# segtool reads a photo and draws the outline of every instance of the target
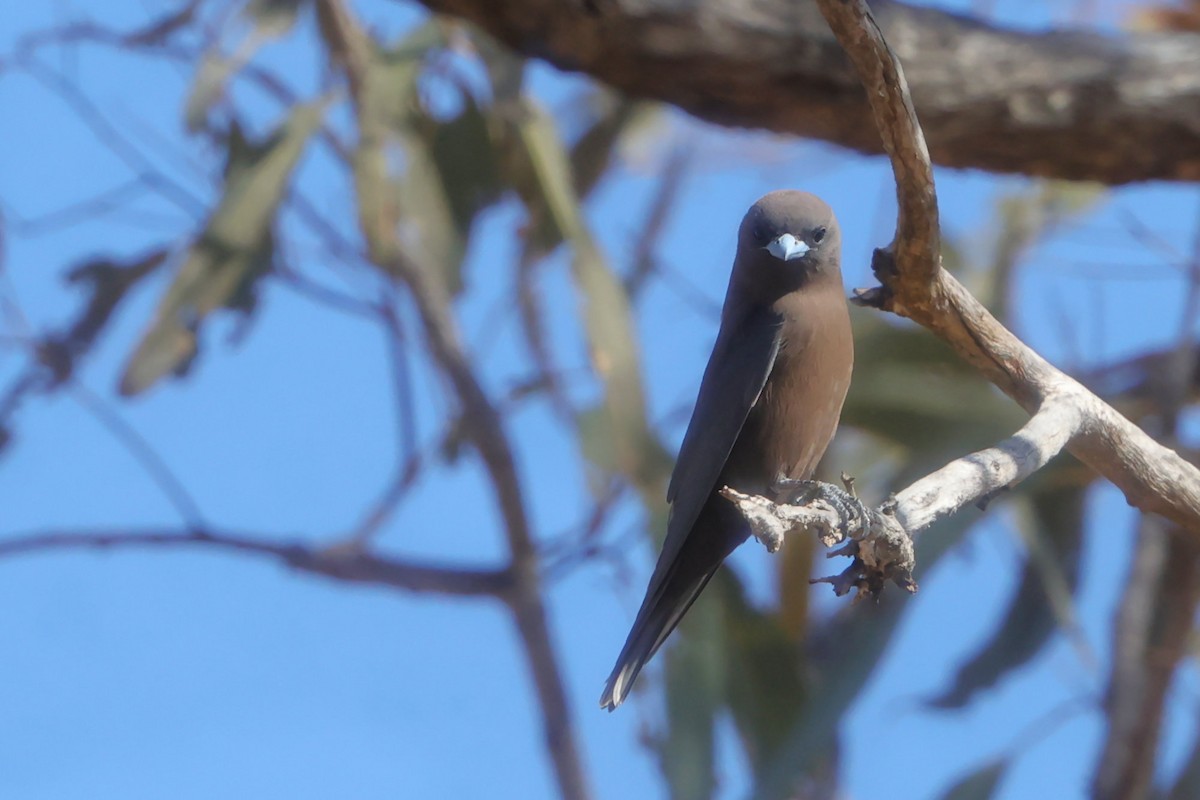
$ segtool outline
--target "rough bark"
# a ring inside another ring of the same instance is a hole
[[[1019,32],[942,11],[878,1],[871,4],[879,27],[904,66],[933,161],[938,165],[1116,184],[1151,179],[1200,180],[1200,36],[1189,34],[1131,34],[1115,37],[1080,31]],[[701,118],[724,125],[760,128],[824,140],[866,153],[882,153],[882,144],[856,73],[813,3],[799,0],[482,0],[421,0],[429,9],[471,21],[525,55],[543,59],[563,69],[584,72],[632,96],[665,100]]]

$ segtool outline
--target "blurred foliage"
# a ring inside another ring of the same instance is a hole
[[[175,278],[161,302],[150,327],[133,353],[120,383],[121,394],[134,395],[144,391],[168,373],[183,374],[196,354],[198,330],[206,317],[221,307],[249,314],[255,309],[257,282],[270,271],[275,249],[273,231],[274,221],[292,173],[310,136],[320,124],[326,103],[319,101],[298,106],[271,136],[260,142],[249,142],[236,122],[230,125],[226,139],[228,149],[222,197],[207,223],[184,254]]]
[[[250,0],[226,38],[218,38],[199,61],[183,113],[186,129],[221,148],[226,161],[215,206],[188,244],[136,259],[105,258],[77,270],[73,278],[91,287],[78,335],[68,336],[71,360],[87,349],[129,287],[164,262],[173,275],[120,379],[120,391],[131,396],[188,370],[199,352],[203,326],[220,310],[250,315],[279,258],[278,228],[295,173],[318,140],[355,179],[355,204],[364,240],[358,255],[389,276],[400,254],[432,270],[449,300],[472,289],[464,264],[480,216],[504,201],[518,201],[526,216],[514,270],[513,298],[535,376],[530,392],[546,394],[572,429],[598,501],[615,482],[635,490],[652,538],[665,531],[664,489],[672,463],[659,426],[648,418],[634,309],[627,285],[591,232],[584,206],[631,137],[662,123],[657,107],[592,88],[570,137],[524,85],[525,62],[479,32],[458,22],[432,18],[391,42],[371,38],[354,115],[344,89],[331,89],[319,99],[292,102],[270,134],[253,136],[229,87],[248,72],[263,45],[294,33],[307,1]],[[661,669],[666,715],[651,739],[673,798],[705,798],[714,794],[717,725],[728,714],[763,797],[784,797],[837,762],[839,723],[871,675],[910,603],[890,591],[878,605],[843,606],[823,615],[808,603],[813,545],[791,542],[780,561],[780,603],[756,606],[735,571],[725,569],[689,614]],[[837,454],[859,465],[859,493],[877,500],[971,449],[986,447],[1012,433],[1024,418],[1019,410],[927,332],[875,315],[856,315],[856,369],[842,424],[857,433],[860,446]],[[1011,497],[997,497],[1027,555],[1001,623],[932,705],[960,709],[1042,653],[1057,633],[1073,629],[1088,475],[1069,459],[1061,459]],[[946,233],[946,263],[1002,318],[1013,275],[1023,253],[1058,224],[1089,209],[1103,194],[1099,187],[1034,181],[1028,189],[997,198],[995,241],[982,248]],[[547,334],[540,280],[549,258],[566,253],[595,391],[583,400],[565,388]],[[924,574],[965,536],[978,515],[968,511],[941,522],[919,539],[918,566]],[[996,761],[967,776],[944,795],[947,800],[991,798],[1007,765]],[[353,57],[323,21],[321,42],[330,64]],[[1195,754],[1170,798],[1194,797],[1200,758]],[[427,83],[436,79],[452,110],[431,103]],[[1133,397],[1146,381],[1138,379],[1109,393]],[[651,669],[637,688],[644,694],[657,673]],[[485,86],[469,76],[482,71]]]
[[[1002,779],[1007,766],[1007,762],[999,761],[983,767],[959,780],[942,796],[941,800],[990,800],[993,796]]]

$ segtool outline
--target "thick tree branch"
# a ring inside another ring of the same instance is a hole
[[[1079,31],[1017,32],[942,11],[877,0],[872,4],[880,29],[905,66],[933,160],[940,165],[1116,184],[1149,179],[1200,180],[1200,37],[1190,34],[1131,34],[1118,38]],[[856,73],[811,2],[793,0],[594,0],[507,0],[420,0],[429,9],[471,21],[525,55],[542,58],[562,68],[585,72],[631,95],[663,100],[718,124],[761,128],[821,139],[869,154],[883,149]]]
[[[140,531],[133,530],[87,531],[53,530],[10,536],[0,539],[0,558],[69,549],[105,549],[139,547],[193,547],[231,551],[273,559],[299,571],[327,576],[342,581],[382,585],[407,591],[467,597],[489,596],[508,601],[514,585],[510,571],[503,569],[470,569],[423,565],[386,557],[357,548],[319,548],[297,542],[273,542],[263,537],[206,529],[148,529]]]

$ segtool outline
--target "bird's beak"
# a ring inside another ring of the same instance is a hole
[[[766,245],[764,249],[774,256],[784,261],[790,261],[804,256],[812,248],[805,242],[798,239],[789,233],[784,233]]]

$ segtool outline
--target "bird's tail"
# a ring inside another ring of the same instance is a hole
[[[648,591],[600,699],[601,707],[612,711],[625,700],[634,681],[643,667],[653,656],[681,620],[725,559],[750,534],[739,514],[731,514],[719,505],[714,510],[711,503],[694,526],[685,545],[669,565],[659,562],[651,579]],[[733,506],[718,498],[717,503],[725,505],[732,511]]]
[[[611,674],[606,683],[600,702],[602,708],[613,710],[625,700],[638,674],[678,624],[716,571],[719,564],[705,574],[683,581],[675,581],[669,578],[659,598],[647,596]]]

